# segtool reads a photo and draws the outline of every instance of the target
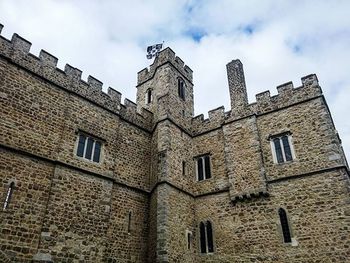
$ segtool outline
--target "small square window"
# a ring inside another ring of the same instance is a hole
[[[85,159],[98,163],[100,162],[101,153],[101,149],[102,145],[100,141],[92,137],[88,136],[84,134],[79,134],[78,146],[77,148],[76,155]]]
[[[200,181],[205,180],[211,178],[211,170],[210,157],[209,155],[205,155],[197,158],[196,161],[197,180]]]
[[[290,134],[282,134],[284,135],[277,136],[273,136],[270,141],[272,152],[274,163],[283,163],[293,161],[295,158],[294,151],[292,143],[292,138]]]

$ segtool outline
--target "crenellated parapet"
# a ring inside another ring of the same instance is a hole
[[[125,98],[124,106],[121,102],[121,93],[109,86],[106,94],[103,90],[103,82],[92,76],[88,76],[87,81],[82,79],[82,71],[68,64],[65,65],[64,70],[57,68],[58,58],[43,50],[40,51],[39,56],[36,56],[30,53],[31,43],[17,34],[13,34],[11,41],[0,35],[0,56],[13,63],[27,70],[57,86],[58,86],[69,92],[71,92],[120,116],[124,119],[137,125],[147,130],[151,130],[152,124],[152,113],[143,109],[136,111],[136,104]],[[0,34],[3,27],[4,26],[0,25]]]
[[[224,112],[224,108],[223,106],[208,112],[209,118],[205,120],[203,114],[197,116],[192,119],[192,129],[193,135],[195,135],[206,132],[213,129],[218,128],[223,124],[231,122],[248,116],[264,114],[268,112],[284,108],[310,99],[322,95],[322,91],[317,78],[316,74],[311,74],[301,78],[301,86],[294,88],[293,83],[289,82],[277,86],[278,95],[270,96],[270,91],[266,91],[256,94],[256,102],[251,103],[241,108],[239,114],[231,109],[229,112]]]
[[[208,114],[209,118],[205,119],[203,114],[196,116],[192,119],[192,133],[195,134],[199,134],[206,131],[214,129],[219,127],[224,123],[226,114],[224,106],[222,106],[208,112]]]
[[[153,63],[154,64],[151,64],[149,69],[145,68],[139,72],[138,73],[138,79],[137,84],[139,85],[145,82],[153,77],[158,68],[167,63],[169,63],[175,67],[188,81],[192,82],[193,80],[193,71],[186,65],[184,63],[179,57],[175,55],[175,53],[171,48],[167,47],[167,48],[159,52]]]
[[[295,88],[294,87],[292,82],[288,82],[284,84],[277,86],[278,94],[274,96],[270,96],[270,91],[265,91],[256,95],[256,114],[260,114],[286,107],[318,96],[322,94],[322,91],[319,85],[317,77],[315,74],[312,74],[301,78],[302,86]]]

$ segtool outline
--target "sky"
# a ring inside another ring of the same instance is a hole
[[[233,59],[240,59],[244,66],[249,102],[255,102],[255,94],[269,89],[272,95],[277,94],[276,86],[292,80],[295,88],[301,85],[301,77],[312,73],[316,73],[330,109],[348,159],[350,158],[350,122],[347,116],[350,110],[350,1],[296,0],[273,1],[269,0],[153,0],[131,0],[125,1],[99,0],[0,0],[0,23],[4,25],[2,35],[9,39],[15,32],[32,43],[31,53],[38,55],[40,50],[44,49],[59,59],[58,67],[62,69],[66,63],[83,70],[83,80],[91,75],[102,81],[106,90],[110,86],[121,92],[124,97],[135,101],[137,72],[150,65],[152,61],[146,59],[146,46],[164,42],[165,47],[171,47],[194,72],[195,116],[203,113],[206,117],[208,111],[224,104],[226,111],[230,110],[230,105],[226,71],[226,64]]]

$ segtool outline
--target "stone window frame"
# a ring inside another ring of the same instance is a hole
[[[186,95],[186,84],[183,78],[179,77],[177,79],[178,95],[181,99],[185,101]]]
[[[197,230],[198,238],[198,249],[197,247],[200,256],[207,256],[214,255],[216,250],[215,233],[214,228],[214,224],[212,220],[210,219],[202,219],[198,224],[198,232]],[[200,225],[202,222],[205,226],[205,238],[206,248],[206,252],[202,252],[201,249],[201,240]],[[207,223],[208,221],[211,225],[212,244],[213,251],[212,252],[208,252],[208,248],[207,231]]]
[[[294,246],[292,247],[298,246],[298,242],[293,230],[292,223],[291,219],[290,214],[287,209],[281,206],[276,209],[277,220],[276,221],[277,227],[277,231],[279,235],[280,239],[284,246]],[[291,242],[285,242],[283,231],[283,230],[279,213],[280,208],[281,209],[283,209],[285,211],[286,217],[288,223],[288,227],[291,239]]]
[[[268,138],[270,142],[270,146],[272,154],[273,162],[275,164],[281,165],[283,164],[290,163],[296,160],[295,149],[294,149],[292,133],[289,131],[287,132],[285,132],[273,135],[270,135]],[[290,148],[292,160],[288,160],[287,162],[285,152],[282,140],[282,137],[285,137],[286,135],[288,139],[288,143]],[[277,155],[274,142],[275,139],[279,139],[281,150],[282,152],[283,162],[278,162]]]
[[[212,167],[211,153],[210,152],[208,153],[202,154],[194,157],[195,163],[196,181],[199,182],[203,182],[209,180],[213,178]],[[203,179],[199,180],[198,161],[200,159],[202,159],[203,169]],[[210,173],[209,177],[207,177],[205,169],[205,157],[209,157],[209,169]]]
[[[89,133],[79,129],[76,132],[76,140],[74,150],[75,157],[86,162],[92,163],[98,165],[103,163],[104,159],[104,148],[106,144],[105,140],[97,136],[95,136]],[[84,156],[86,153],[87,141],[90,137],[93,141],[93,146],[92,150],[91,159],[85,158]],[[83,152],[83,156],[78,156],[78,150],[80,138],[81,134],[82,135],[86,137],[86,139]],[[98,162],[94,161],[93,161],[96,142],[100,142],[100,153],[99,160]]]
[[[2,210],[3,212],[10,211],[11,211],[11,208],[9,207],[12,202],[13,198],[14,191],[15,191],[17,187],[17,183],[16,180],[11,180],[5,185],[7,189],[5,192],[4,199],[3,197]]]
[[[152,103],[153,99],[153,90],[152,88],[148,88],[146,91],[145,96],[145,104],[148,105],[151,103]]]
[[[193,246],[193,232],[187,229],[186,228],[185,234],[186,246],[186,250],[188,250],[188,251],[192,250]]]

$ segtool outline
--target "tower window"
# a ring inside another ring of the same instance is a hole
[[[205,156],[198,157],[196,161],[197,169],[197,180],[200,181],[205,180],[211,178],[211,170],[210,161],[210,157],[209,155],[205,155]]]
[[[182,161],[182,175],[185,176],[186,172],[186,162],[184,161]]]
[[[146,104],[147,104],[151,103],[153,98],[152,93],[152,89],[148,89],[146,92],[145,97]]]
[[[291,161],[295,159],[294,152],[291,135],[287,135],[285,134],[281,136],[275,136],[271,138],[271,146],[273,157],[274,163],[282,163]]]
[[[179,78],[178,79],[178,94],[181,99],[185,100],[185,83],[183,79]]]
[[[76,155],[85,159],[95,162],[100,163],[101,147],[102,146],[101,142],[89,136],[80,133],[79,138],[78,145]]]
[[[15,185],[14,181],[13,183],[12,181],[8,187],[5,199],[3,205],[3,210],[6,210],[8,207],[10,203],[12,195],[14,190]]]
[[[292,241],[291,236],[290,229],[286,212],[283,208],[279,208],[278,212],[280,220],[281,227],[284,241],[286,243],[291,243]]]
[[[214,252],[213,235],[213,230],[211,222],[208,220],[209,221],[201,222],[200,223],[199,228],[200,236],[200,249],[201,253],[212,253]]]

